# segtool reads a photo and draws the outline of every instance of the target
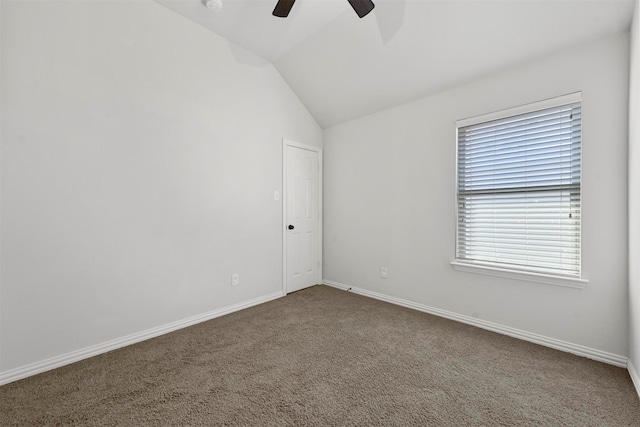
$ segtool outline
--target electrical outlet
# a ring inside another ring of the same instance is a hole
[[[388,271],[386,267],[381,267],[380,270],[380,277],[384,279],[386,279],[388,276]]]
[[[232,274],[231,285],[234,286],[238,286],[239,284],[239,274]]]

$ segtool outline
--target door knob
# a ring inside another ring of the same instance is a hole
[[[289,225],[288,228],[289,230],[293,230],[294,228],[294,226],[293,225]]]

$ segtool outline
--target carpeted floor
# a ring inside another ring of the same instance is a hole
[[[626,370],[582,358],[426,314],[324,286],[315,286],[287,297],[0,387],[0,426],[71,425],[102,426],[324,425],[447,426],[640,426],[640,402]]]

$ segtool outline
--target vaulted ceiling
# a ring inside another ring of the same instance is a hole
[[[210,12],[200,0],[154,0],[185,17],[272,62],[321,126],[325,128],[377,111],[419,98],[449,87],[574,46],[629,29],[635,0],[373,0],[376,6],[372,13],[360,20],[346,0],[297,0],[288,18],[276,18],[271,13],[278,0],[222,0],[224,8],[218,13]]]

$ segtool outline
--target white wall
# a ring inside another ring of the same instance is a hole
[[[273,190],[282,190],[281,137],[318,146],[322,145],[322,131],[272,65],[151,1],[2,1],[2,26],[1,296],[1,373],[189,317],[282,291],[282,204],[273,200]],[[230,274],[240,273],[240,286],[230,287]]]
[[[628,353],[627,254],[627,101],[629,73],[627,33],[567,51],[388,110],[325,130],[324,215],[324,278],[328,281],[355,287],[423,305],[612,354],[621,364]],[[590,283],[583,290],[454,271],[450,265],[455,255],[455,120],[461,119],[569,93],[583,91],[583,270]],[[379,279],[379,266],[388,266],[389,279]]]
[[[634,376],[634,381],[640,395],[640,379],[637,375],[640,368],[640,1],[636,0],[631,36],[631,50],[629,113],[629,286],[630,318],[630,370]]]

